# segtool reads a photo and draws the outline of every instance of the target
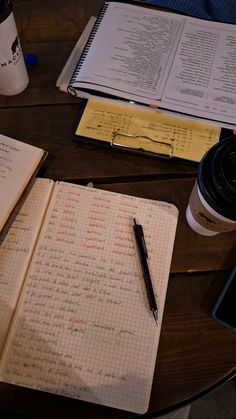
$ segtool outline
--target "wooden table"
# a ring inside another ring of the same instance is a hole
[[[226,279],[229,271],[236,264],[236,234],[232,232],[209,238],[198,235],[189,228],[185,219],[185,212],[190,192],[195,180],[197,164],[180,160],[164,161],[153,158],[138,156],[75,141],[74,132],[83,110],[84,102],[67,94],[59,92],[55,85],[58,76],[69,54],[91,15],[96,15],[102,2],[98,0],[15,0],[14,12],[24,53],[31,52],[37,54],[38,64],[29,68],[30,85],[24,92],[14,97],[0,97],[1,133],[45,149],[50,153],[49,157],[40,175],[51,178],[76,182],[82,184],[92,181],[96,187],[133,195],[172,202],[179,208],[180,214],[172,263],[161,336],[150,404],[149,412],[158,414],[190,401],[213,388],[234,374],[236,362],[236,335],[216,323],[211,316],[211,310],[220,290]],[[71,418],[134,418],[134,414],[40,392],[8,385],[0,383],[0,410],[26,417],[52,419]]]

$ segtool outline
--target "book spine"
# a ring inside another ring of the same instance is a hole
[[[73,83],[76,81],[80,70],[83,65],[84,62],[92,44],[98,29],[109,5],[109,2],[105,2],[107,3],[104,3],[98,15],[91,32],[87,42],[79,60],[73,73],[69,84],[68,87],[68,92],[74,96],[77,96],[75,88],[73,87]]]

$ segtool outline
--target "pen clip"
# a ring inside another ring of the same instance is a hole
[[[142,247],[146,258],[148,258],[148,254],[146,245],[142,226],[143,225],[137,224],[135,217],[134,219],[134,226],[135,232],[139,238],[142,244]]]

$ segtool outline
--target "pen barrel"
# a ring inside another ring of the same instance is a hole
[[[157,309],[157,308],[155,296],[152,283],[150,274],[148,266],[147,261],[145,258],[142,262],[142,268],[144,279],[147,295],[149,301],[150,309],[156,311]]]
[[[145,286],[149,304],[152,311],[157,311],[157,306],[154,291],[153,289],[151,277],[147,260],[148,254],[147,256],[147,251],[146,246],[144,241],[144,237],[142,233],[142,229],[140,230],[141,225],[135,225],[134,228],[135,237],[139,256],[140,261],[143,275]]]

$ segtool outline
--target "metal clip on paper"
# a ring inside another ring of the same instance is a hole
[[[153,155],[163,158],[169,159],[173,157],[173,144],[157,140],[152,139],[151,137],[139,135],[127,134],[123,133],[119,131],[115,131],[112,133],[111,146],[120,147],[120,148],[133,150],[146,152]],[[153,148],[153,143],[155,143],[155,151]],[[138,144],[133,144],[136,142]]]

